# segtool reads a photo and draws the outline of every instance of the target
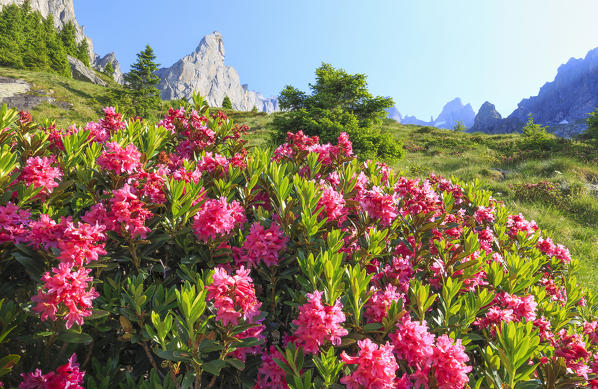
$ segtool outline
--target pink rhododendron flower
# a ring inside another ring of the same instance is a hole
[[[436,340],[436,344],[434,348],[432,366],[439,389],[461,389],[465,387],[469,380],[467,375],[473,368],[467,365],[469,358],[465,352],[465,348],[461,343],[461,339],[458,339],[454,344],[453,340],[446,335],[442,335]]]
[[[100,125],[110,134],[123,129],[126,127],[126,123],[122,121],[122,117],[120,113],[117,113],[113,107],[105,107],[104,110],[104,118],[99,121]]]
[[[193,230],[198,239],[202,241],[207,241],[229,233],[237,226],[245,222],[246,218],[242,207],[236,200],[228,204],[225,197],[221,197],[218,199],[207,200],[194,218]]]
[[[96,224],[92,225],[84,223],[80,223],[76,226],[71,222],[66,222],[66,224],[60,240],[58,242],[58,247],[61,251],[60,256],[57,258],[69,266],[75,266],[80,267],[98,260],[99,256],[107,254],[104,248],[104,241],[106,237],[104,233],[104,226]]]
[[[370,289],[374,292],[366,304],[365,318],[370,322],[382,322],[382,319],[386,317],[388,308],[394,301],[404,300],[404,295],[398,292],[396,286],[388,284],[384,290],[377,290],[374,288]]]
[[[284,235],[277,223],[272,223],[270,228],[266,229],[258,222],[251,224],[250,232],[247,236],[243,246],[239,249],[235,250],[235,261],[236,265],[245,264],[250,268],[257,267],[260,261],[263,261],[266,266],[274,266],[278,264],[279,252],[286,247],[288,240]]]
[[[36,369],[35,373],[20,374],[24,381],[19,384],[18,388],[23,389],[83,389],[83,380],[85,375],[84,371],[79,370],[79,365],[76,361],[76,356],[74,353],[65,365],[58,367],[55,372],[50,372],[44,375],[40,369]]]
[[[42,188],[40,194],[42,198],[51,193],[59,184],[59,182],[63,174],[60,168],[52,166],[55,162],[55,157],[41,157],[32,157],[27,159],[25,167],[23,168],[19,177],[19,181],[24,182],[27,186],[32,185],[36,188]]]
[[[219,267],[214,270],[213,283],[208,288],[207,298],[214,301],[214,305],[217,310],[216,318],[226,325],[230,324],[237,325],[240,318],[242,317],[247,321],[251,322],[253,318],[259,314],[261,305],[256,296],[253,281],[249,275],[250,270],[242,267],[236,271],[235,275],[229,275],[225,269]]]
[[[141,168],[141,163],[140,161],[141,155],[136,146],[132,144],[132,143],[123,148],[116,142],[110,142],[105,145],[105,150],[97,160],[98,165],[105,169],[110,171],[118,175],[125,173],[131,174]]]
[[[341,337],[347,335],[349,332],[340,325],[345,322],[345,316],[342,310],[342,305],[339,300],[332,306],[322,304],[322,292],[315,291],[307,294],[308,302],[299,307],[299,317],[292,322],[297,328],[294,335],[298,339],[297,344],[303,347],[305,352],[316,353],[319,351],[319,347],[327,341],[331,341],[333,345],[339,345],[341,342]]]
[[[206,152],[204,156],[200,158],[200,159],[197,163],[198,171],[202,172],[206,171],[211,173],[218,169],[224,172],[226,172],[228,168],[228,161],[225,157],[221,155],[216,153]]]
[[[62,238],[64,228],[62,225],[58,224],[46,214],[41,214],[38,221],[30,221],[29,225],[30,231],[28,238],[29,244],[35,248],[39,248],[43,247],[44,249],[57,248],[59,242]]]
[[[277,365],[274,359],[277,359],[283,361],[285,360],[284,356],[273,346],[271,346],[266,351],[265,349],[261,356],[262,362],[258,370],[258,374],[255,389],[287,389],[288,387],[285,379],[286,375],[285,371]]]
[[[106,226],[111,226],[115,231],[121,233],[125,231],[133,238],[139,238],[144,239],[151,230],[143,224],[154,215],[146,208],[144,203],[140,201],[137,195],[129,185],[125,184],[121,189],[113,191],[113,197],[110,201],[110,212],[107,216],[109,220]]]
[[[443,206],[440,197],[431,186],[431,182],[427,179],[421,184],[418,179],[410,180],[400,176],[394,189],[397,197],[401,204],[401,212],[404,216],[420,214],[436,214],[441,212]]]
[[[587,350],[586,345],[581,335],[576,333],[570,334],[565,329],[561,329],[558,333],[558,339],[556,342],[554,356],[564,358],[567,368],[572,370],[577,375],[586,379],[588,379],[589,367],[588,369],[587,361],[591,355]]]
[[[538,229],[537,224],[533,221],[527,221],[521,213],[517,215],[509,215],[507,221],[507,226],[509,233],[512,237],[516,236],[518,232],[525,232],[526,235],[534,234]]]
[[[427,325],[425,321],[421,323],[417,322],[411,321],[409,314],[405,314],[397,325],[397,329],[394,333],[388,334],[394,347],[394,351],[399,359],[405,359],[410,366],[415,367],[422,367],[428,365],[433,354],[434,335],[429,333]]]
[[[341,383],[345,384],[348,389],[359,389],[363,388],[380,389],[391,389],[396,388],[395,381],[396,377],[395,373],[399,367],[393,354],[393,346],[388,343],[379,346],[367,338],[357,342],[360,350],[357,356],[351,357],[343,351],[341,354],[341,360],[347,364],[358,364],[357,368],[351,375],[341,378]]]
[[[26,234],[28,231],[27,227],[29,223],[30,213],[28,210],[23,210],[16,205],[10,202],[9,202],[4,206],[0,206],[0,244],[6,242],[21,243],[27,241]]]
[[[474,215],[475,222],[478,224],[490,223],[494,223],[495,219],[495,210],[491,207],[486,207],[480,206],[476,211]]]
[[[336,220],[341,224],[346,218],[347,212],[345,208],[346,203],[344,199],[342,194],[329,187],[325,187],[322,191],[321,197],[318,202],[317,209],[323,209],[319,216],[324,216],[332,221]]]
[[[398,211],[396,205],[396,199],[394,195],[385,194],[381,188],[377,187],[373,187],[370,191],[365,191],[359,201],[361,207],[364,212],[367,212],[371,219],[377,219],[385,226],[390,226],[394,220],[398,215]]]
[[[66,319],[65,327],[70,328],[75,322],[79,325],[83,325],[83,318],[92,315],[92,301],[100,295],[90,285],[93,278],[88,276],[92,269],[80,268],[76,271],[66,263],[60,263],[57,268],[52,269],[53,276],[48,271],[42,276],[43,286],[31,300],[38,304],[32,309],[41,314],[41,320],[44,321],[49,318],[55,322],[57,319],[57,313],[61,314],[65,313],[64,319]]]

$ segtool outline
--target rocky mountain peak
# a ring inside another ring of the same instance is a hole
[[[167,100],[183,98],[190,99],[194,91],[204,96],[209,104],[217,107],[221,106],[224,97],[228,96],[234,109],[248,111],[255,107],[258,111],[271,112],[279,110],[277,98],[265,98],[259,93],[249,90],[247,85],[242,85],[238,73],[233,67],[224,64],[225,52],[223,38],[219,32],[215,32],[206,36],[202,39],[194,52],[184,57],[168,68],[162,68],[156,73],[160,79],[158,87],[163,99]]]
[[[195,53],[201,56],[210,55],[216,58],[220,57],[224,62],[225,52],[223,38],[220,32],[214,30],[214,32],[203,37],[196,49]]]

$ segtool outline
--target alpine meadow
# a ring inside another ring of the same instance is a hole
[[[541,48],[528,45],[536,19],[528,26],[510,25],[522,34],[513,40],[507,30],[493,35],[468,25],[469,36],[450,11],[481,18],[489,31],[504,15],[485,11],[501,6],[527,17],[511,0],[502,5],[465,1],[443,15],[446,5],[374,1],[381,14],[369,21],[372,10],[338,2],[294,4],[197,4],[106,0],[101,5],[71,0],[0,0],[0,388],[47,389],[197,389],[204,388],[289,389],[467,389],[598,388],[598,48],[584,46],[585,57],[571,59],[552,69],[554,78],[522,99],[514,84],[524,84],[529,73],[479,87],[474,67],[497,50],[480,46],[477,34],[514,46],[517,40],[536,56]],[[455,94],[447,69],[467,87],[427,121],[421,95],[406,96],[412,81],[429,102]],[[396,63],[397,73],[380,75],[384,55],[398,54],[410,60]],[[534,62],[539,78],[552,52],[567,49],[553,39],[554,45]],[[359,44],[359,36],[370,34],[378,41],[377,58]],[[556,6],[532,0],[544,18],[559,13]],[[400,69],[423,69],[433,65],[439,68],[426,76],[398,74]],[[405,31],[413,32],[393,41],[399,7]],[[576,37],[575,21],[567,20],[553,28]],[[276,97],[250,89],[245,79],[261,80],[260,90],[275,90]],[[289,55],[280,42],[293,46],[293,66],[283,65]],[[267,58],[261,50],[280,50],[280,58]],[[238,53],[225,55],[224,37]],[[420,59],[420,53],[436,56],[435,64]],[[467,43],[480,50],[465,58]],[[433,26],[440,19],[456,31]],[[581,0],[572,0],[571,8],[581,12]],[[250,40],[256,55],[242,52]],[[458,69],[449,64],[462,54]],[[522,69],[532,60],[517,58]],[[175,10],[180,20],[163,16]],[[110,42],[113,52],[100,56]],[[464,42],[447,39],[459,33]]]

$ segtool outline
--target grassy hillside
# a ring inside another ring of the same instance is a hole
[[[536,220],[542,229],[550,231],[557,241],[569,247],[573,255],[580,259],[581,265],[577,273],[583,284],[598,291],[598,280],[594,275],[598,270],[598,149],[580,142],[561,139],[552,141],[549,147],[531,147],[523,142],[523,136],[514,134],[500,135],[470,134],[411,125],[404,125],[388,120],[383,125],[404,141],[407,151],[406,157],[392,166],[407,176],[426,177],[431,173],[463,180],[479,180],[482,186],[493,191],[497,199],[503,200],[513,212],[521,212],[528,218]],[[109,88],[46,73],[0,68],[0,76],[23,79],[33,85],[31,93],[44,93],[61,101],[74,104],[69,110],[46,102],[31,110],[36,119],[52,118],[62,127],[75,123],[84,123],[98,118],[103,107],[110,104]],[[251,129],[249,136],[250,146],[262,145],[266,143],[272,130],[272,114],[224,110],[235,122],[247,124]],[[165,109],[170,102],[164,102]]]

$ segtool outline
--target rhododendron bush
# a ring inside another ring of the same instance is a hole
[[[248,127],[233,124],[223,113],[210,113],[202,98],[195,96],[193,105],[169,111],[160,123],[148,123],[139,118],[126,118],[110,107],[99,121],[59,130],[50,121],[35,123],[30,115],[4,109],[0,112],[0,376],[6,387],[35,388],[233,388],[537,388],[598,387],[598,324],[596,299],[575,282],[576,259],[522,215],[511,214],[485,190],[432,175],[424,181],[401,176],[381,163],[356,161],[349,138],[342,133],[336,144],[324,144],[299,132],[288,135],[287,142],[274,150],[246,150],[243,136]]]

